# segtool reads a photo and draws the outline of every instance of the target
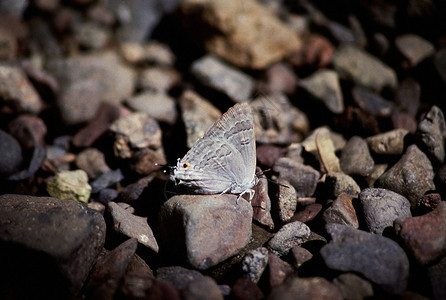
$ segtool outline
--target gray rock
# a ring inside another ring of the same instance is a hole
[[[386,227],[392,227],[393,223],[397,218],[404,217],[411,217],[410,204],[409,200],[404,197],[403,196],[392,191],[378,188],[366,188],[359,195],[368,229],[373,233],[381,234]]]
[[[316,188],[320,175],[320,173],[311,167],[294,161],[286,157],[282,157],[277,160],[273,167],[273,171],[279,173],[279,179],[287,180],[296,190],[298,197],[305,197],[312,196]]]
[[[95,22],[89,21],[76,24],[73,29],[73,38],[80,46],[88,49],[97,50],[105,48],[111,39],[111,33],[108,28]]]
[[[322,69],[315,72],[315,73],[308,77],[299,81],[299,85],[305,89],[311,94],[325,104],[325,105],[332,113],[339,114],[344,111],[344,105],[343,98],[339,81],[339,77],[335,71],[324,69]]]
[[[357,84],[376,91],[380,91],[387,86],[394,88],[397,86],[397,77],[395,71],[386,65],[377,58],[373,56],[353,45],[345,44],[347,45],[341,45],[336,52],[333,58],[333,64],[341,77],[346,77],[352,80]]]
[[[431,163],[425,154],[415,145],[412,145],[407,148],[406,152],[396,164],[377,179],[375,183],[376,187],[390,190],[402,195],[410,201],[412,210],[417,207],[419,199],[423,196],[426,191],[434,190],[435,186],[433,181],[434,175]]]
[[[432,291],[435,299],[445,299],[446,297],[446,287],[444,283],[444,279],[446,276],[446,257],[443,257],[438,263],[434,264],[428,268],[428,275],[430,283],[432,287]]]
[[[208,276],[203,277],[205,278],[194,280],[181,291],[182,298],[186,300],[223,300],[224,298],[222,293],[219,287],[214,279]]]
[[[327,225],[326,228],[332,239],[327,245],[323,246],[320,252],[326,264],[329,268],[341,271],[357,272],[379,285],[388,292],[395,294],[402,294],[406,289],[409,270],[409,262],[404,250],[397,243],[392,240],[382,236],[369,233],[349,227],[344,225],[331,223]]]
[[[331,172],[326,175],[325,182],[327,189],[335,199],[343,193],[355,197],[361,192],[360,188],[353,178],[343,173],[337,172]]]
[[[102,152],[95,148],[87,148],[79,153],[76,157],[76,160],[75,160],[77,167],[85,171],[90,179],[94,179],[104,173],[105,173],[111,170],[105,161],[105,156]]]
[[[0,176],[7,176],[12,174],[18,171],[21,165],[23,159],[22,156],[22,152],[21,147],[17,141],[17,140],[3,130],[0,130],[0,153],[2,153],[0,160]]]
[[[124,57],[128,62],[133,64],[146,63],[167,67],[173,66],[176,60],[175,56],[168,46],[157,41],[151,40],[143,44],[136,42],[121,42],[120,47],[121,52]]]
[[[138,242],[147,247],[153,251],[157,253],[159,249],[158,244],[153,234],[152,230],[147,222],[147,218],[134,215],[130,212],[122,207],[118,204],[114,202],[108,202],[108,210],[112,218],[113,224],[114,224],[113,229],[118,232],[130,238],[136,238]]]
[[[329,208],[324,211],[323,216],[324,220],[326,224],[335,223],[350,226],[354,228],[358,228],[359,224],[355,209],[354,209],[352,201],[352,197],[342,192],[336,199]]]
[[[277,196],[277,200],[279,219],[283,222],[289,222],[294,215],[296,210],[297,202],[297,194],[295,189],[288,181],[281,179],[277,180],[278,187]]]
[[[167,123],[172,125],[176,122],[177,116],[176,104],[173,98],[168,95],[163,91],[147,91],[134,96],[133,96],[126,100],[126,104],[132,109],[138,112],[142,112],[153,118],[158,121]]]
[[[408,133],[408,129],[399,128],[401,129],[396,129],[369,137],[366,140],[371,151],[377,154],[388,155],[398,155],[404,153],[404,139]]]
[[[251,205],[242,199],[237,200],[237,195],[224,194],[220,195],[182,195],[174,196],[164,203],[160,210],[158,223],[160,243],[164,249],[179,258],[184,259],[192,266],[199,269],[206,269],[217,264],[236,253],[246,245],[251,237],[252,209]]]
[[[63,121],[68,125],[74,125],[89,121],[94,117],[102,101],[118,104],[133,93],[135,82],[135,73],[121,62],[118,56],[113,52],[99,52],[99,53],[74,56],[67,58],[54,58],[48,61],[47,70],[55,76],[60,86],[60,93],[57,99],[57,105],[60,111]]]
[[[423,149],[425,149],[428,154],[433,160],[436,163],[442,164],[444,162],[445,154],[446,129],[446,125],[443,113],[437,106],[433,106],[427,113],[421,121],[418,126],[417,135],[422,144]]]
[[[237,102],[246,101],[250,96],[254,88],[254,81],[251,77],[232,67],[224,63],[215,57],[210,55],[203,57],[193,63],[191,67],[191,73],[203,84],[225,94],[234,101]]]
[[[288,280],[282,285],[272,290],[267,299],[270,300],[292,300],[298,297],[301,299],[322,299],[339,300],[343,299],[342,295],[335,285],[330,282],[326,279],[321,277],[313,277],[303,278],[295,277],[289,280]]]
[[[374,116],[381,117],[388,117],[392,112],[393,106],[392,102],[387,101],[378,94],[367,89],[362,87],[354,87],[352,91],[352,95],[355,102],[358,106],[360,108],[364,111]]]
[[[269,252],[267,248],[263,247],[259,247],[247,253],[244,257],[242,261],[242,269],[245,273],[247,278],[253,282],[257,284],[265,269],[268,263],[269,257]]]
[[[91,181],[92,193],[96,193],[100,191],[105,188],[109,187],[118,183],[123,179],[124,179],[124,175],[123,175],[121,170],[119,169],[115,169],[117,170],[112,170],[102,174],[96,179],[92,182]]]
[[[5,14],[20,18],[28,6],[29,4],[29,0],[18,0],[12,2],[6,1],[4,2],[0,2],[0,11],[4,14]]]
[[[170,283],[176,288],[180,290],[184,289],[192,282],[196,280],[202,280],[206,277],[198,271],[179,266],[170,266],[166,267],[161,267],[156,270],[156,278]]]
[[[357,136],[355,136],[349,139],[342,152],[340,159],[340,164],[341,168],[346,174],[351,175],[368,176],[373,172],[374,166],[374,161],[369,151],[368,145],[365,140]]]
[[[139,85],[142,89],[159,91],[161,92],[165,92],[169,90],[180,82],[181,76],[179,72],[172,68],[161,67],[155,66],[157,67],[150,67],[143,70],[140,75],[139,80]]]
[[[2,102],[6,103],[19,113],[24,113],[39,114],[43,107],[43,103],[39,95],[34,87],[28,79],[25,73],[21,68],[10,63],[2,62],[0,64],[0,95]]]
[[[405,56],[408,61],[408,67],[412,67],[418,65],[422,61],[435,53],[435,49],[433,45],[428,41],[417,35],[413,34],[405,34],[395,38],[395,45],[398,50]]]
[[[294,222],[286,224],[278,231],[268,243],[268,247],[272,253],[281,256],[287,254],[292,247],[298,246],[307,241],[310,235],[311,231],[309,227],[305,224],[298,221],[294,221]]]
[[[88,183],[88,177],[86,172],[82,170],[76,170],[72,171],[64,171],[57,173],[54,177],[47,181],[47,190],[50,196],[61,199],[67,199],[79,201],[84,203],[88,203],[92,189],[92,188]]]
[[[0,260],[1,269],[8,274],[0,283],[2,296],[16,298],[74,298],[82,286],[104,245],[106,225],[103,218],[99,213],[87,208],[79,202],[48,197],[38,197],[19,195],[0,195],[0,242],[2,246],[2,254]]]
[[[212,126],[221,116],[221,112],[209,102],[191,90],[185,90],[180,99],[180,105],[182,113],[182,118],[185,125],[187,136],[187,145],[190,149],[195,142],[205,134],[206,130]]]
[[[366,280],[359,276],[353,273],[343,273],[333,279],[333,283],[340,291],[344,299],[355,300],[359,300],[374,296],[373,288],[372,284]]]

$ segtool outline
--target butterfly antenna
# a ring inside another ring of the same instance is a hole
[[[256,173],[257,178],[258,177],[262,177],[267,179],[267,181],[273,183],[282,187],[289,188],[289,186],[279,183],[276,181],[272,180],[268,178],[264,175],[265,173],[271,171],[271,168],[267,168],[269,169],[263,170],[261,171]]]

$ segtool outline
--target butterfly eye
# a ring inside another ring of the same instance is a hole
[[[187,163],[183,163],[183,165],[182,165],[184,169],[187,169],[190,165],[190,164],[186,162]]]

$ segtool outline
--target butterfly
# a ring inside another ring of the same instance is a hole
[[[247,102],[243,102],[233,106],[216,121],[206,132],[202,138],[198,139],[182,159],[178,159],[177,165],[172,168],[170,179],[177,184],[186,186],[201,194],[220,194],[227,193],[238,194],[238,199],[245,194],[249,194],[249,201],[253,198],[255,192],[252,188],[257,184],[258,180],[256,173],[256,152],[252,110]]]

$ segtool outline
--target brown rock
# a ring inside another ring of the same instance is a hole
[[[235,283],[232,288],[231,291],[232,297],[233,295],[236,299],[243,300],[259,300],[264,298],[264,294],[263,293],[257,285],[250,280],[245,278],[239,278]]]
[[[295,213],[291,220],[292,222],[294,221],[307,222],[313,220],[318,214],[322,209],[322,205],[318,203],[314,203],[305,206],[304,210],[299,211]]]
[[[359,224],[355,209],[354,208],[352,202],[352,196],[342,193],[337,198],[328,209],[324,211],[324,219],[326,223],[337,223],[350,226],[354,228],[359,228]]]
[[[309,261],[313,256],[313,254],[311,252],[304,248],[299,246],[296,246],[291,249],[291,253],[294,260],[294,266],[295,268],[299,268],[301,265],[307,261]]]
[[[269,277],[269,283],[271,288],[274,288],[281,285],[285,281],[288,276],[294,272],[294,270],[292,266],[273,253],[271,253],[270,252],[268,261]]]
[[[140,175],[146,176],[161,169],[163,165],[167,163],[163,155],[149,148],[145,148],[133,154],[132,159],[131,168],[135,170]]]
[[[321,35],[311,33],[303,35],[302,47],[297,50],[291,54],[289,60],[292,65],[296,67],[300,67],[310,65],[316,65],[320,68],[323,68],[330,64],[332,59],[335,52],[335,48],[331,42],[328,39]]]
[[[265,144],[267,145],[261,145],[257,146],[256,150],[256,154],[258,162],[259,163],[267,168],[271,168],[274,164],[275,161],[279,158],[284,156],[287,150],[285,148],[269,144]]]
[[[315,277],[301,278],[295,277],[275,289],[273,289],[268,298],[268,300],[287,300],[296,299],[297,294],[299,298],[306,299],[318,299],[335,300],[339,300],[343,299],[342,295],[335,285],[334,285],[327,280],[321,277]]]
[[[404,149],[404,139],[409,132],[405,129],[396,129],[383,133],[378,134],[367,138],[366,140],[371,151],[377,154],[390,155],[398,155],[403,153]]]
[[[270,198],[268,194],[268,180],[264,177],[260,177],[258,184],[254,187],[255,193],[254,197],[251,202],[253,210],[253,219],[260,223],[260,224],[265,225],[272,229],[274,228],[274,223],[271,216],[271,202]]]

